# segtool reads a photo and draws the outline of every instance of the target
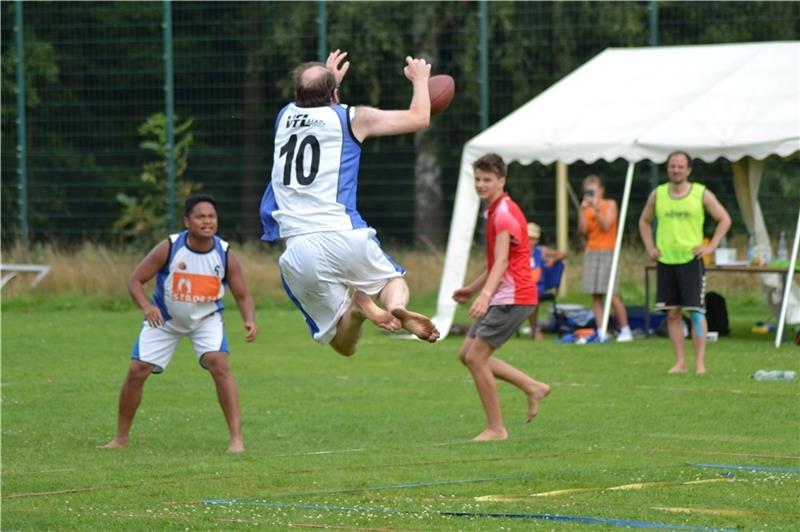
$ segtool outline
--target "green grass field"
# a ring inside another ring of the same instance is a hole
[[[499,385],[510,440],[476,445],[467,441],[483,428],[483,414],[469,374],[456,360],[461,337],[451,337],[435,345],[396,340],[368,328],[357,355],[348,360],[312,343],[297,312],[284,303],[263,304],[259,310],[260,338],[246,346],[238,312],[229,304],[227,328],[232,350],[232,365],[240,387],[247,453],[226,455],[227,433],[210,378],[197,364],[188,344],[183,343],[167,372],[148,381],[127,449],[97,449],[114,434],[117,396],[140,321],[139,312],[90,309],[6,304],[2,318],[2,530],[99,530],[335,528],[349,530],[428,530],[611,529],[618,525],[697,529],[795,530],[800,528],[800,388],[797,382],[754,382],[749,377],[758,368],[798,370],[800,349],[790,342],[775,350],[771,336],[751,335],[749,327],[765,310],[731,306],[733,336],[708,345],[708,376],[667,376],[673,353],[666,338],[622,344],[576,346],[514,338],[498,355],[554,386],[533,424],[524,425],[525,398],[509,385]],[[729,466],[752,466],[758,470],[734,469]]]

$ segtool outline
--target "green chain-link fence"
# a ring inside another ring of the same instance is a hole
[[[404,56],[423,54],[433,62],[434,73],[450,73],[457,81],[457,99],[425,134],[372,140],[365,143],[359,190],[359,210],[384,237],[408,245],[423,240],[441,245],[446,237],[462,145],[481,130],[481,88],[488,88],[488,124],[496,122],[607,47],[692,44],[799,39],[800,2],[489,2],[484,4],[488,34],[484,50],[480,38],[480,2],[175,2],[170,5],[172,19],[175,117],[176,128],[190,119],[192,124],[175,138],[190,146],[180,179],[218,197],[222,235],[235,241],[259,238],[258,204],[272,163],[272,129],[275,114],[291,96],[290,70],[299,62],[318,59],[322,49],[339,48],[349,51],[352,66],[341,92],[344,102],[394,108],[406,107],[412,90],[402,74]],[[2,240],[5,245],[21,237],[17,142],[15,14],[20,5],[23,11],[27,173],[27,224],[31,241],[74,242],[84,240],[152,244],[147,232],[128,225],[127,237],[113,226],[123,216],[148,218],[143,196],[154,196],[159,203],[150,209],[165,213],[166,196],[141,178],[146,163],[160,160],[162,128],[154,115],[165,110],[164,4],[157,2],[2,2]],[[772,231],[792,227],[800,194],[798,162],[768,159],[760,199],[770,206],[766,223]],[[509,185],[528,213],[552,235],[554,220],[553,167],[512,165]],[[729,164],[696,162],[694,176],[708,184],[735,216],[734,232],[743,230],[735,206]],[[626,163],[619,161],[571,165],[570,180],[575,189],[587,173],[599,173],[607,180],[607,196],[620,197]],[[440,171],[438,186],[415,189],[415,165],[423,154],[432,157]],[[630,212],[638,213],[653,183],[648,163],[640,163]],[[135,199],[139,210],[122,205],[119,194]],[[482,50],[488,59],[488,80],[481,77]],[[144,137],[138,128],[150,118],[152,128]],[[635,233],[635,216],[630,216],[626,230]]]

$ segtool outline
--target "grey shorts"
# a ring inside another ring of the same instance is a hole
[[[610,274],[613,257],[613,250],[587,250],[584,255],[582,271],[582,292],[592,294],[606,294],[608,290],[608,282]],[[617,272],[614,285],[614,293],[618,292],[619,276],[619,272]]]
[[[487,313],[482,317],[474,322],[467,333],[467,337],[472,338],[477,337],[485,341],[494,349],[501,347],[510,337],[516,333],[520,326],[531,314],[536,307],[532,305],[496,305],[490,306]]]

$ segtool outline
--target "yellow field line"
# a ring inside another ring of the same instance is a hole
[[[800,514],[775,512],[755,511],[743,510],[721,509],[689,508],[679,507],[653,507],[653,509],[675,513],[703,514],[707,515],[730,516],[752,517],[757,516],[767,516],[780,517],[792,519],[800,519]]]
[[[735,482],[735,479],[723,478],[713,478],[690,481],[674,482],[659,482],[635,483],[609,487],[585,488],[573,488],[543,492],[527,495],[489,495],[478,497],[474,500],[481,501],[496,501],[509,502],[523,500],[536,497],[547,497],[558,496],[568,494],[592,492],[639,490],[646,489],[710,483],[725,482]]]
[[[684,449],[651,448],[650,448],[647,452],[672,452],[684,454],[700,454],[709,455],[732,456],[748,457],[777,459],[800,460],[800,456],[781,455],[754,453],[738,452],[712,451],[708,451]]]

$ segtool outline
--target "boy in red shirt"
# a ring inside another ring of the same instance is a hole
[[[479,293],[469,310],[470,317],[476,320],[471,327],[459,352],[460,361],[467,366],[475,382],[487,419],[487,428],[475,437],[473,441],[505,440],[509,437],[503,421],[495,378],[509,382],[524,392],[528,399],[527,423],[537,414],[539,400],[548,395],[551,387],[536,380],[493,355],[518,329],[534,309],[538,301],[536,286],[532,280],[530,264],[530,245],[527,233],[527,222],[521,210],[504,191],[506,179],[506,165],[499,155],[491,153],[483,156],[473,163],[476,193],[489,205],[486,211],[487,267],[473,282],[453,292],[453,299],[459,303],[466,303],[474,294]]]

